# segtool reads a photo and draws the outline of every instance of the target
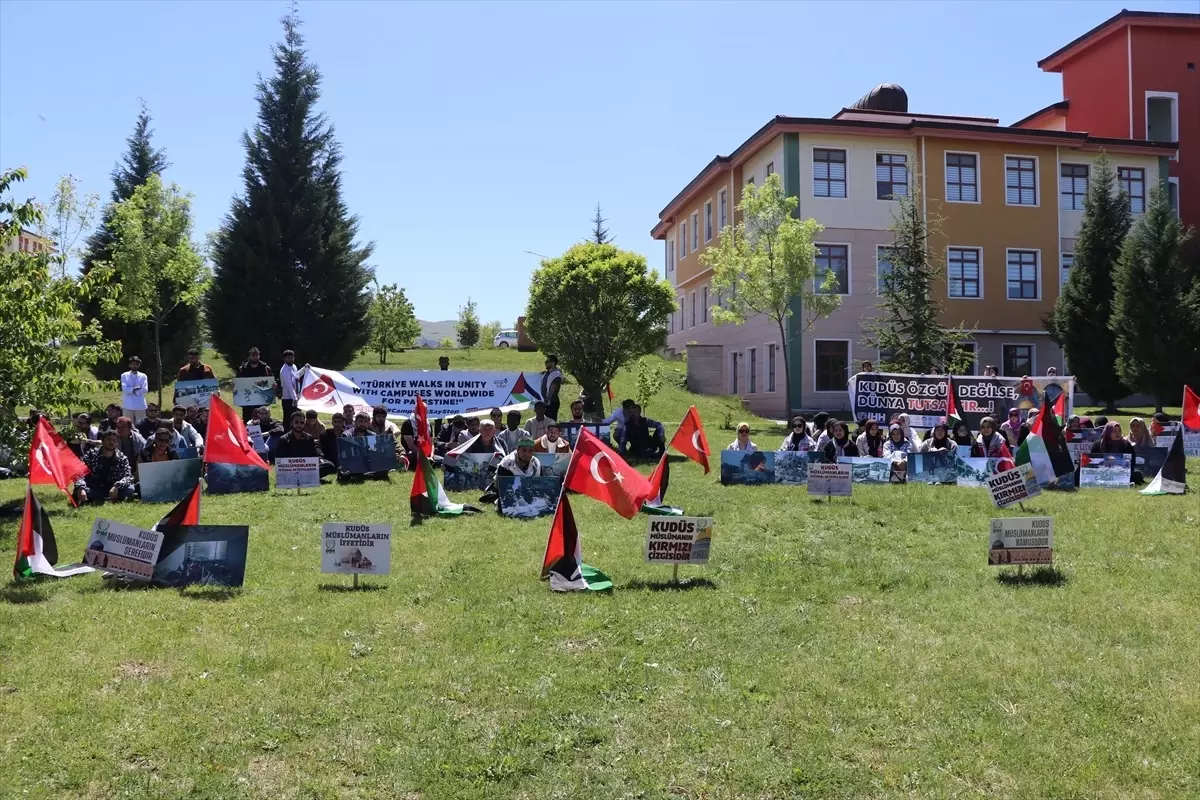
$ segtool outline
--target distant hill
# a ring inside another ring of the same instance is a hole
[[[417,320],[421,328],[421,334],[417,341],[416,346],[436,347],[442,339],[447,338],[455,339],[456,333],[456,320],[436,321],[429,321]]]

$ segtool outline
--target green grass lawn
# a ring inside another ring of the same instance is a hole
[[[615,579],[612,595],[554,595],[537,578],[550,520],[523,523],[486,515],[409,525],[407,474],[387,484],[329,485],[303,493],[204,497],[203,522],[252,526],[246,585],[241,591],[113,590],[96,575],[0,587],[0,798],[891,798],[1190,798],[1200,795],[1200,579],[1200,494],[1151,499],[1128,489],[1044,495],[1026,506],[1055,518],[1057,579],[1017,582],[986,565],[988,519],[998,515],[983,489],[857,485],[850,501],[812,502],[801,487],[722,487],[690,462],[675,461],[668,501],[717,520],[710,566],[681,568],[682,587],[669,584],[670,569],[642,563],[646,517],[627,522],[590,498],[573,502],[587,559]],[[349,592],[350,577],[320,575],[320,524],[331,520],[393,523],[392,574]],[[733,401],[667,388],[648,409],[672,428],[692,401],[699,405],[714,449],[733,439],[721,417],[743,418]],[[97,511],[76,511],[43,488],[65,563],[79,558]],[[101,510],[117,520],[149,526],[170,506],[130,504]],[[477,367],[536,369],[537,354],[488,354]],[[11,559],[18,518],[0,516],[0,559]],[[759,445],[777,447],[784,429],[750,418]],[[25,484],[0,482],[0,505],[14,509]],[[1190,459],[1192,491],[1200,491],[1200,460]],[[614,381],[619,396],[632,393],[632,376]]]

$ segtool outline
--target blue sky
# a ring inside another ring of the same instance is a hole
[[[774,115],[829,116],[883,81],[904,85],[913,110],[998,117],[1004,125],[1060,98],[1060,75],[1039,72],[1035,62],[1126,6],[1146,10],[1196,11],[1196,2],[726,3],[396,3],[392,2],[301,2],[307,47],[323,76],[321,108],[334,124],[344,152],[344,199],[361,220],[361,237],[377,244],[373,261],[380,281],[402,285],[422,319],[451,319],[468,295],[478,301],[482,318],[511,324],[524,308],[529,275],[539,260],[524,251],[554,256],[586,235],[597,200],[619,245],[643,253],[661,275],[664,249],[648,235],[660,209],[717,153],[727,154]],[[242,133],[255,121],[254,85],[257,73],[271,71],[271,45],[280,38],[284,2],[4,2],[0,3],[0,167],[27,166],[32,174],[21,195],[47,200],[59,175],[69,173],[107,200],[111,172],[144,98],[154,118],[155,140],[173,163],[165,176],[193,194],[197,240],[219,225],[241,183]]]

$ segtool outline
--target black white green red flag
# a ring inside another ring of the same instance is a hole
[[[948,376],[947,379],[947,410],[946,415],[948,428],[952,432],[959,423],[963,421],[958,412],[953,385],[953,378]]]
[[[1048,398],[1044,397],[1042,409],[1038,417],[1038,432],[1031,432],[1017,450],[1014,461],[1016,465],[1030,463],[1041,487],[1053,484],[1059,488],[1074,488],[1074,461],[1066,445],[1065,435],[1061,425]]]
[[[57,544],[49,518],[33,492],[30,484],[27,488],[24,510],[16,541],[16,555],[13,570],[14,579],[30,578],[40,575],[55,577],[66,577],[93,572],[94,567],[78,564],[61,569],[54,568],[58,558]]]
[[[1140,494],[1147,495],[1182,494],[1187,492],[1186,469],[1186,458],[1184,450],[1183,435],[1181,429],[1176,434],[1167,456],[1158,474],[1145,489],[1141,490]]]
[[[679,516],[683,515],[683,510],[665,504],[665,497],[669,482],[669,456],[665,450],[660,460],[650,478],[650,483],[654,494],[643,503],[642,511],[652,515]]]
[[[551,590],[559,592],[578,591],[612,591],[612,581],[603,572],[582,563],[581,541],[570,504],[568,493],[564,489],[560,496],[547,543],[541,575],[542,579],[549,578]]]
[[[431,462],[422,451],[417,450],[418,462],[414,471],[414,478],[410,498],[410,507],[413,514],[421,516],[456,516],[468,512],[475,512],[479,510],[468,505],[451,502],[445,495],[445,490],[436,475]]]

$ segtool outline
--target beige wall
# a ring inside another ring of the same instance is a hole
[[[895,201],[877,199],[875,176],[876,153],[901,153],[907,156],[910,172],[918,160],[915,142],[911,138],[811,135],[800,137],[800,210],[803,217],[815,218],[827,227],[887,230],[891,226],[893,214],[898,205]],[[816,197],[813,192],[813,148],[830,148],[847,150],[847,198]]]

